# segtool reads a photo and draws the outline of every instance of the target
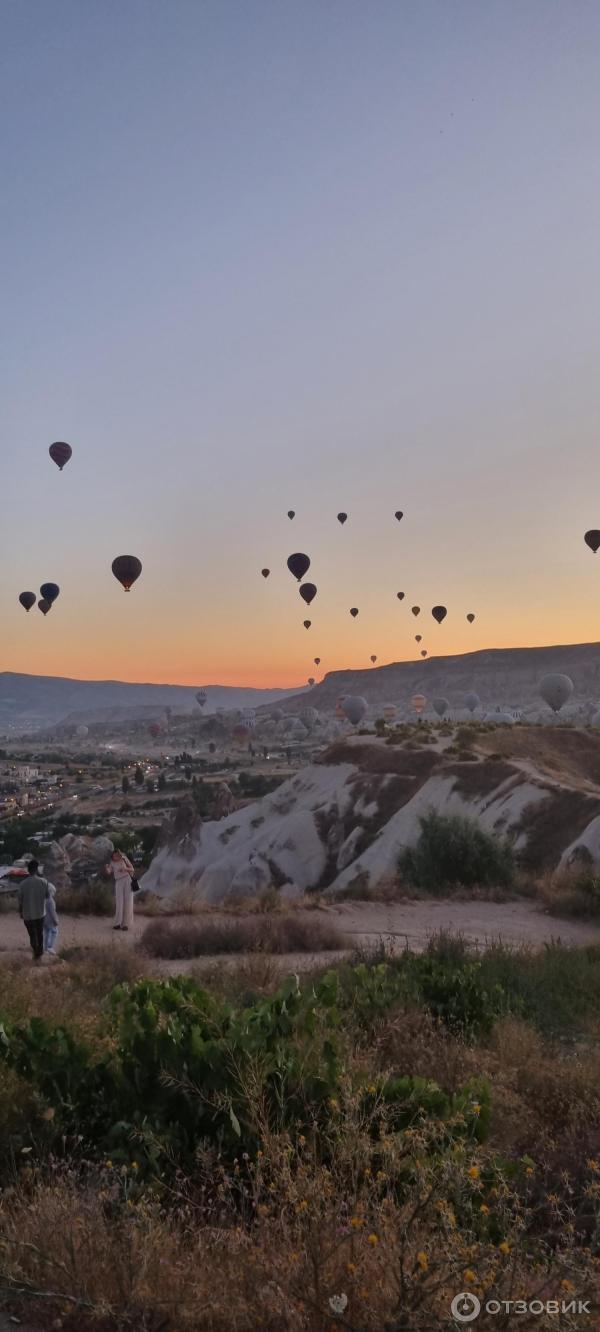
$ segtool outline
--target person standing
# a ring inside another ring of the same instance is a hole
[[[43,937],[43,944],[44,952],[48,952],[54,954],[58,931],[59,922],[56,907],[56,890],[54,885],[48,883],[48,895],[46,899],[44,920]]]
[[[32,949],[34,961],[39,961],[43,953],[44,945],[44,923],[46,904],[50,888],[55,887],[39,874],[39,862],[33,858],[28,864],[28,875],[19,882],[18,896],[19,912],[28,932]]]
[[[134,875],[134,867],[124,853],[115,848],[112,854],[109,866],[109,871],[113,876],[115,888],[115,917],[113,929],[118,930],[128,930],[133,924],[133,896],[131,886],[131,881]]]

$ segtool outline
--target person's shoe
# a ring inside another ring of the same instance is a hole
[[[114,929],[112,930],[120,930],[122,927],[118,925],[114,925],[112,928]]]
[[[119,927],[124,931],[128,931],[128,928],[130,927],[125,926],[121,926],[123,927]]]

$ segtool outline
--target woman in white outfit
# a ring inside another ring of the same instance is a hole
[[[134,874],[133,866],[127,857],[116,848],[112,854],[108,872],[113,874],[115,889],[115,902],[116,908],[113,929],[128,930],[133,924],[133,896],[131,888],[131,880]]]

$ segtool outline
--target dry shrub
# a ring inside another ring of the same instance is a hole
[[[103,884],[75,887],[58,890],[57,895],[57,908],[58,914],[106,916],[114,913],[114,893],[110,886]]]
[[[36,1016],[61,1026],[67,1019],[70,1027],[80,1035],[87,1035],[98,1027],[101,1016],[98,1005],[117,984],[136,981],[144,972],[134,951],[122,946],[108,944],[104,946],[66,949],[62,963],[46,967],[33,967],[15,959],[0,962],[0,987],[2,1015],[18,1021]]]
[[[600,919],[600,876],[584,866],[575,864],[559,871],[542,875],[535,882],[536,894],[541,900],[552,915],[588,919]]]
[[[223,967],[222,963],[199,964],[191,973],[192,977],[200,986],[221,997],[245,1004],[249,1004],[257,997],[275,994],[281,984],[283,971],[272,955],[258,952],[250,954]]]
[[[454,1094],[471,1079],[480,1076],[482,1071],[481,1054],[464,1041],[451,1035],[443,1024],[424,1009],[410,1008],[393,1017],[383,1025],[377,1041],[378,1059],[397,1076],[409,1075],[434,1080],[447,1093]]]
[[[299,952],[316,952],[345,949],[344,937],[334,922],[303,913],[292,912],[271,917],[261,915],[217,920],[209,917],[176,921],[155,919],[146,927],[140,946],[152,957],[179,959],[217,954],[263,952],[281,954]]]

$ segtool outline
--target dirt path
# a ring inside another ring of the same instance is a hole
[[[415,901],[391,904],[369,903],[343,903],[325,908],[326,913],[337,920],[350,945],[374,944],[381,938],[391,947],[401,949],[407,945],[416,950],[423,949],[431,935],[441,930],[462,934],[466,939],[479,944],[501,939],[510,944],[525,943],[537,948],[552,940],[560,939],[564,944],[600,943],[600,930],[596,925],[551,917],[534,904],[522,900],[503,903],[443,900]],[[109,918],[64,915],[60,920],[59,951],[75,946],[105,945],[117,948],[129,948],[139,941],[148,922],[148,917],[138,916],[129,933],[113,932]],[[29,950],[24,926],[15,913],[0,915],[0,952],[27,955]],[[315,960],[305,955],[290,955],[284,961],[288,968],[310,964]],[[164,963],[158,969],[170,972],[186,970],[186,963]]]

